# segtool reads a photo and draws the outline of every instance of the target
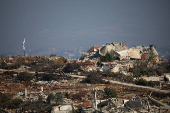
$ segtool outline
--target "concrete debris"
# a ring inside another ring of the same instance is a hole
[[[115,50],[115,48],[111,43],[110,45],[106,45],[102,46],[99,50],[99,54],[103,56],[107,53],[110,53],[112,51],[110,50]]]

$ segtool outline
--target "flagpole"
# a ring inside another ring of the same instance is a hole
[[[25,36],[24,39],[22,46],[23,44],[24,53],[24,57],[25,55]]]

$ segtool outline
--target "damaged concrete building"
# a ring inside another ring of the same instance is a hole
[[[125,45],[127,44],[115,42],[110,43],[112,44],[107,43],[107,44],[102,46],[99,50],[99,54],[103,56],[104,55],[107,53],[110,53],[113,49],[113,51],[117,52],[125,50],[126,50],[129,48]]]
[[[80,60],[84,61],[93,59],[98,57],[99,56],[98,51],[99,51],[99,47],[95,45],[91,47],[87,52],[83,52],[81,56]]]
[[[109,53],[113,50],[115,53],[115,55],[118,59],[123,60],[137,59],[138,60],[142,59],[147,60],[149,59],[151,55],[155,58],[158,58],[157,55],[158,57],[158,52],[156,50],[154,46],[147,46],[149,47],[143,46],[138,46],[130,48],[127,47],[126,44],[118,43],[110,43],[112,44],[107,44],[104,46],[102,46],[99,50],[99,54],[103,56],[104,55],[107,53]],[[158,59],[154,59],[156,60]]]
[[[87,60],[95,58],[98,58],[99,56],[100,55],[105,56],[107,52],[108,53],[111,53],[109,52],[114,51],[115,55],[116,58],[120,60],[139,60],[141,59],[148,60],[151,56],[154,57],[154,60],[158,61],[159,57],[158,59],[158,53],[153,45],[151,45],[147,47],[142,45],[143,46],[137,46],[129,48],[127,47],[125,43],[111,42],[113,43],[108,43],[105,45],[103,45],[100,49],[99,47],[95,45],[91,47],[88,51],[83,53],[81,57],[81,60]]]
[[[99,56],[105,56],[103,57],[104,59],[107,53],[111,54],[109,55],[114,55],[114,60],[109,62],[102,62],[102,65],[100,69],[97,70],[101,71],[105,71],[108,70],[115,73],[122,73],[126,75],[127,75],[128,70],[131,68],[133,68],[133,66],[137,59],[138,60],[154,61],[159,62],[158,53],[153,45],[145,46],[137,46],[129,48],[127,47],[125,43],[111,42],[113,43],[107,43],[107,44],[102,46],[101,48],[95,45],[91,47],[88,51],[83,53],[80,59],[84,62],[88,60],[90,60],[96,64],[93,66],[97,65],[97,63],[100,59],[101,57]]]

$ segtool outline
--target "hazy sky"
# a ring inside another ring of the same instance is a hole
[[[78,47],[89,48],[94,45],[96,45],[100,47],[108,42],[122,42],[126,41],[128,47],[135,45],[145,45],[147,46],[151,44],[155,45],[157,48],[162,47],[168,47],[170,42],[170,0],[0,0],[0,54],[16,52],[23,51],[22,47],[22,43],[25,36],[26,40],[26,51],[31,50],[33,51],[42,49],[43,48],[74,48]]]

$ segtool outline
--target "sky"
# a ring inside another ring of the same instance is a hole
[[[13,54],[22,54],[23,51],[22,44],[25,36],[26,42],[26,53],[31,53],[33,50],[35,55],[39,53],[34,52],[37,51],[49,50],[49,48],[71,49],[79,47],[82,48],[89,48],[94,45],[101,47],[107,43],[116,42],[126,42],[128,47],[131,47],[135,45],[143,45],[147,46],[152,44],[158,48],[166,48],[170,47],[169,43],[170,41],[170,0],[0,0],[0,55]]]

